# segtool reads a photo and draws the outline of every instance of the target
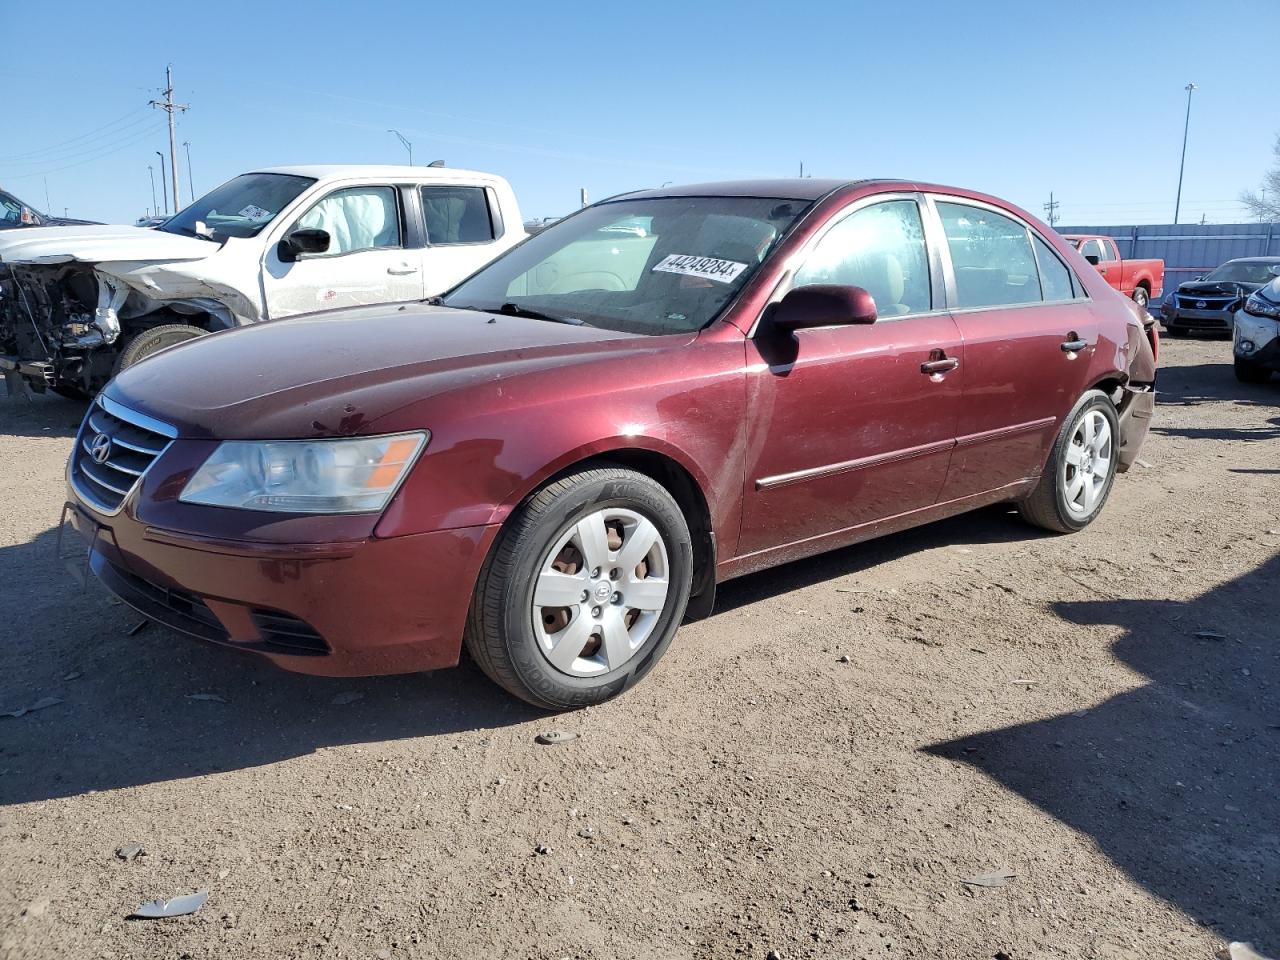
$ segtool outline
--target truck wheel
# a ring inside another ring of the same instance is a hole
[[[129,340],[116,359],[114,370],[115,374],[170,346],[205,335],[206,331],[188,324],[165,324],[141,331]]]
[[[1094,520],[1105,504],[1115,478],[1120,435],[1116,409],[1109,397],[1101,391],[1091,390],[1084,394],[1064,420],[1039,483],[1030,495],[1017,505],[1020,515],[1028,522],[1052,531],[1066,533],[1081,530]]]
[[[1136,304],[1145,309],[1148,307],[1149,297],[1146,287],[1138,286],[1133,291],[1132,299]]]
[[[507,691],[534,705],[549,710],[575,709],[599,703],[623,692],[644,676],[664,653],[683,618],[691,587],[693,562],[690,532],[681,509],[665,488],[645,475],[601,463],[553,482],[533,496],[507,521],[477,581],[465,634],[466,648],[484,672]]]
[[[1271,371],[1252,362],[1236,357],[1234,361],[1234,371],[1236,379],[1241,383],[1254,384],[1260,384],[1267,383],[1270,379]]]

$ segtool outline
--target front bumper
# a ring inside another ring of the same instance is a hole
[[[1236,314],[1233,335],[1233,352],[1236,357],[1261,367],[1280,372],[1280,320],[1256,316],[1241,310]]]
[[[96,513],[68,486],[68,518],[90,545],[90,568],[113,593],[151,619],[191,636],[264,657],[285,670],[324,676],[363,676],[424,671],[456,665],[473,588],[498,526],[478,526],[404,536],[329,543],[286,544],[217,539],[160,529],[137,520],[133,496],[115,516]]]
[[[1161,309],[1162,319],[1166,328],[1171,331],[1193,333],[1211,333],[1218,334],[1231,333],[1233,318],[1233,310],[1201,310],[1184,308],[1166,304]]]

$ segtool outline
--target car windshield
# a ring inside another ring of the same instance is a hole
[[[728,304],[810,203],[780,198],[701,197],[612,200],[587,209],[542,231],[456,287],[440,301],[448,306],[497,312],[536,314],[547,319],[584,323],[609,329],[653,335],[697,330],[711,322]]]
[[[239,176],[223,184],[190,205],[159,227],[162,231],[222,241],[230,237],[252,237],[261,231],[290,203],[316,180],[312,178],[284,174],[252,173]]]
[[[1205,276],[1204,281],[1219,281],[1264,284],[1269,282],[1277,276],[1274,270],[1280,269],[1280,260],[1270,261],[1259,261],[1237,260],[1224,264]]]

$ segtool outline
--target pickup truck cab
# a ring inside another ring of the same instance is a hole
[[[252,171],[227,181],[155,229],[104,225],[25,229],[0,237],[0,369],[42,389],[73,396],[94,394],[116,372],[165,347],[209,332],[319,310],[422,299],[443,292],[526,237],[517,201],[507,181],[491,174],[437,167],[389,166],[289,166]]]
[[[1159,259],[1123,260],[1113,238],[1102,235],[1067,235],[1066,239],[1093,265],[1108,283],[1112,287],[1145,308],[1152,299],[1157,299],[1163,294],[1164,262]]]

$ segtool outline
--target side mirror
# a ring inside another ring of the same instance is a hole
[[[1095,266],[1099,264],[1100,260],[1099,256],[1095,254],[1086,254],[1085,259],[1091,264]]]
[[[791,290],[774,308],[771,321],[776,328],[786,331],[815,327],[874,323],[877,318],[877,308],[873,297],[866,289],[855,286],[816,284],[804,286]]]
[[[303,254],[323,253],[328,250],[330,243],[330,236],[328,232],[322,229],[314,228],[295,229],[281,240],[278,246],[278,255],[280,260],[284,262],[294,262]]]

